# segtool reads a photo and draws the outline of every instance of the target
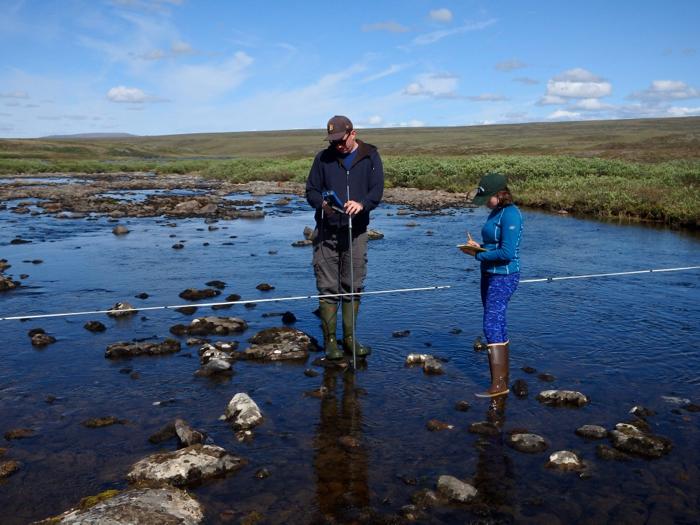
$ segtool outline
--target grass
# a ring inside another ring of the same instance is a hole
[[[414,130],[367,130],[361,132],[362,138],[379,146],[384,160],[387,186],[466,191],[473,188],[482,174],[491,171],[507,173],[517,202],[526,206],[588,214],[601,217],[621,217],[662,222],[695,229],[700,228],[700,118],[669,119],[514,125],[461,128],[422,128]],[[0,140],[0,174],[64,172],[93,173],[128,171],[154,171],[158,173],[192,173],[239,182],[258,180],[305,180],[314,154],[324,145],[319,131],[236,133],[70,140]]]

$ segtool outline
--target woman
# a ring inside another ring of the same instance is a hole
[[[522,235],[522,216],[519,209],[514,205],[512,196],[507,186],[507,177],[497,172],[483,176],[475,195],[471,202],[476,205],[486,205],[491,211],[482,229],[483,245],[479,244],[469,237],[467,245],[460,246],[463,252],[474,256],[481,264],[481,297],[484,310],[483,321],[483,329],[488,345],[488,351],[491,379],[491,386],[484,392],[475,395],[479,397],[497,397],[508,393],[509,361],[509,343],[506,326],[506,311],[508,303],[518,285],[520,273],[519,247]]]

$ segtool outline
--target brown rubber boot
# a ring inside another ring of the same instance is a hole
[[[491,378],[491,385],[489,389],[482,393],[477,393],[475,397],[486,398],[490,398],[500,396],[509,393],[508,383],[509,375],[509,354],[508,343],[499,343],[497,344],[490,344],[488,349]]]

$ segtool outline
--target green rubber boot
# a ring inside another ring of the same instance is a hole
[[[337,312],[337,304],[321,301],[319,303],[319,311],[322,322],[322,326],[324,339],[324,348],[327,360],[336,360],[341,359],[344,355],[338,346],[336,338]]]
[[[342,303],[343,344],[344,349],[347,354],[352,354],[353,350],[353,342],[355,346],[355,355],[358,357],[365,357],[371,355],[371,349],[368,347],[363,345],[358,341],[353,341],[352,328],[354,318],[355,328],[357,328],[357,317],[359,309],[359,301],[355,300],[354,302],[344,301]]]

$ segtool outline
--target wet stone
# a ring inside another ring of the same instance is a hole
[[[106,417],[98,418],[94,418],[86,420],[81,423],[84,426],[88,428],[99,428],[114,425],[116,424],[123,425],[127,423],[127,420],[120,419],[113,416],[108,416]]]
[[[479,337],[476,337],[473,343],[473,349],[478,352],[485,351],[488,349],[487,343],[483,341],[482,340],[481,336],[477,336]]]
[[[130,231],[126,226],[122,225],[117,225],[119,226],[114,227],[112,231],[113,234],[117,236],[125,235],[129,233],[130,233]]]
[[[405,361],[406,365],[423,364],[428,359],[433,357],[428,354],[411,353],[407,356]]]
[[[238,430],[250,429],[259,425],[263,422],[263,416],[257,404],[245,393],[237,393],[231,399],[227,407],[224,415],[225,419],[232,423],[233,427]]]
[[[633,459],[629,455],[616,449],[604,444],[600,444],[596,446],[596,455],[601,459],[609,461],[627,461]]]
[[[607,437],[608,432],[604,427],[596,425],[583,425],[576,430],[575,433],[580,436],[589,439],[601,439]]]
[[[537,400],[544,404],[551,406],[581,407],[589,403],[589,399],[583,394],[577,391],[561,390],[548,390],[540,392],[537,397]]]
[[[27,428],[19,428],[13,429],[8,431],[4,433],[4,438],[9,441],[9,440],[22,439],[32,437],[35,435],[34,430]]]
[[[694,413],[700,412],[700,404],[690,403],[683,407],[684,409],[685,410],[689,412]]]
[[[305,226],[303,231],[303,235],[305,239],[309,240],[313,240],[314,229],[308,226]]]
[[[320,350],[318,343],[314,338],[299,330],[289,327],[273,327],[261,331],[249,339],[251,346],[244,350],[240,358],[247,359],[269,361],[292,360],[306,360],[310,351],[316,352]]]
[[[426,424],[426,429],[432,432],[437,431],[450,430],[454,429],[454,425],[435,419],[430,419]]]
[[[438,480],[437,485],[438,492],[440,493],[450,500],[462,503],[468,503],[475,499],[477,495],[477,489],[471,485],[452,476],[446,475],[441,475]]]
[[[98,321],[92,320],[94,321],[88,321],[84,326],[85,329],[89,331],[97,333],[98,332],[104,332],[106,329],[105,325],[99,321]]]
[[[30,338],[38,334],[44,334],[46,333],[44,329],[42,328],[34,328],[30,330],[29,330],[27,334]]]
[[[105,352],[105,357],[109,359],[114,359],[131,357],[145,355],[161,355],[179,352],[181,348],[178,341],[171,339],[166,339],[161,343],[137,342],[119,342],[109,345]]]
[[[31,336],[31,344],[36,347],[44,347],[57,341],[56,340],[55,337],[44,333],[39,333]]]
[[[411,330],[404,330],[400,331],[395,331],[392,333],[392,337],[397,338],[403,338],[409,336],[411,332],[409,331]]]
[[[585,465],[578,455],[570,451],[563,450],[561,451],[557,451],[550,455],[548,463],[547,462],[545,467],[564,471],[573,471],[585,469]]]
[[[293,247],[305,247],[313,245],[313,241],[309,239],[304,239],[302,240],[295,241],[290,245]]]
[[[176,311],[184,315],[192,315],[197,312],[198,308],[195,306],[188,306],[184,307],[176,308]]]
[[[255,478],[260,479],[264,479],[269,477],[270,473],[268,469],[263,467],[263,468],[258,469],[255,473]]]
[[[481,435],[491,436],[495,436],[500,433],[500,429],[494,423],[487,421],[483,421],[479,422],[476,422],[469,425],[468,430],[471,433]]]
[[[346,435],[339,437],[338,442],[343,448],[348,449],[357,449],[361,447],[361,443],[359,439],[355,437],[349,435]]]
[[[315,370],[311,369],[305,369],[304,371],[304,375],[308,377],[317,377],[319,374],[319,372]]]
[[[205,284],[206,286],[218,289],[218,290],[222,290],[226,287],[226,283],[222,281],[218,280],[213,280],[206,283]]]
[[[9,277],[0,274],[0,292],[14,289],[20,286],[20,284],[18,281],[14,281]]]
[[[529,366],[524,366],[520,369],[524,372],[529,374],[533,374],[537,372],[538,371],[534,368]]]
[[[286,311],[282,316],[282,323],[286,325],[295,323],[297,320],[296,316],[291,312],[290,311]]]
[[[457,402],[456,401],[455,408],[457,411],[464,412],[468,411],[471,407],[470,403],[465,400],[461,400]]]
[[[546,373],[541,373],[537,375],[538,379],[544,382],[553,382],[557,379],[552,374]]]
[[[629,412],[629,413],[641,418],[650,417],[656,415],[654,411],[645,407],[637,405],[633,407]]]
[[[384,238],[384,234],[381,231],[372,229],[368,229],[367,232],[368,236],[368,240],[380,240]]]
[[[257,285],[256,288],[257,289],[261,291],[270,291],[275,289],[275,287],[267,283],[261,283]]]
[[[181,446],[187,447],[192,445],[204,443],[206,437],[205,433],[192,429],[188,423],[181,419],[177,418],[174,422],[174,430]]]
[[[153,434],[148,438],[148,441],[153,444],[159,444],[164,442],[177,436],[175,428],[174,422],[170,422],[164,427],[160,430]]]
[[[222,293],[218,290],[210,288],[202,289],[201,290],[192,288],[188,288],[180,293],[179,297],[185,300],[191,301],[195,301],[215,297]]]
[[[527,382],[521,379],[517,379],[511,386],[511,391],[519,398],[525,398],[529,395],[529,390]]]
[[[235,471],[245,465],[246,461],[230,454],[219,446],[196,444],[174,452],[157,453],[147,457],[135,463],[127,476],[128,482],[149,481],[163,482],[178,486],[185,486],[195,484],[208,479],[222,476]]]
[[[509,435],[506,441],[510,447],[521,452],[528,453],[538,453],[544,451],[548,446],[546,440],[541,436],[531,433],[514,433]]]
[[[197,318],[192,320],[189,326],[185,328],[185,332],[190,335],[227,335],[242,332],[246,330],[248,326],[246,322],[242,319],[234,317],[218,317],[208,316],[210,317]]]
[[[30,240],[26,240],[18,237],[10,241],[10,244],[13,245],[27,244],[33,242]]]
[[[440,504],[440,499],[436,493],[432,490],[428,489],[423,489],[411,495],[411,502],[419,508],[422,509],[426,509],[434,507]]]
[[[21,463],[17,461],[13,460],[7,461],[0,461],[0,479],[4,479],[19,471],[21,467]]]
[[[176,243],[172,245],[172,249],[176,250],[180,250],[185,248],[184,244],[180,243]]]
[[[623,423],[618,423],[615,429],[609,433],[609,437],[613,446],[620,451],[648,458],[658,458],[669,453],[672,448],[672,444],[670,440],[664,437],[649,434],[632,425]]]
[[[135,296],[136,298],[144,300],[149,298],[149,294],[144,292],[140,293]]]
[[[437,359],[433,357],[429,357],[431,358],[427,358],[423,364],[423,370],[425,374],[430,375],[443,375],[444,371],[442,363]]]

